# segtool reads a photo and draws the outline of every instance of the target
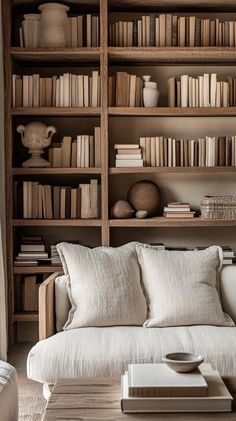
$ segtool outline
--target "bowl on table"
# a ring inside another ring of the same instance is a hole
[[[162,357],[162,362],[166,364],[173,370],[180,373],[186,373],[194,371],[204,360],[204,358],[199,354],[183,352],[175,352],[173,353],[169,353]]]

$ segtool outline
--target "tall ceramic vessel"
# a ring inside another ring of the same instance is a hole
[[[67,12],[70,8],[65,5],[57,3],[47,3],[38,7],[41,12],[40,37],[40,46],[47,48],[62,48],[66,47],[67,41],[67,31],[68,21]]]
[[[49,167],[51,166],[49,162],[40,156],[44,153],[43,148],[44,148],[50,145],[52,136],[57,131],[55,127],[51,126],[47,127],[46,125],[41,122],[32,122],[24,126],[25,125],[20,125],[16,127],[17,132],[21,134],[22,143],[25,147],[29,148],[29,153],[31,153],[31,158],[26,161],[21,165],[24,167]]]
[[[160,94],[157,88],[157,83],[155,82],[150,81],[151,77],[152,76],[143,76],[144,84],[143,93],[143,97],[144,107],[157,107],[159,99]]]

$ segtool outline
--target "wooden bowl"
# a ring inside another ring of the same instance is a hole
[[[180,373],[186,373],[194,371],[204,360],[204,358],[199,354],[190,353],[184,352],[176,352],[174,353],[170,353],[162,357],[162,361],[165,363],[173,370]]]

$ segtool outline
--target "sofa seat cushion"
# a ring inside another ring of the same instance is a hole
[[[17,376],[15,368],[6,362],[0,361],[0,419],[6,421],[18,421],[18,395]]]
[[[40,341],[33,347],[28,356],[27,367],[28,377],[36,381],[48,383],[54,383],[57,378],[62,378],[86,376],[118,376],[123,373],[129,363],[142,362],[161,362],[161,356],[167,353],[177,351],[183,351],[200,353],[205,357],[205,361],[211,363],[213,367],[218,369],[222,375],[236,375],[236,327],[196,326],[146,329],[142,327],[120,327],[92,328],[82,328],[61,332],[47,339]]]

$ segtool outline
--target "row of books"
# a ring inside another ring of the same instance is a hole
[[[171,218],[175,219],[182,218],[192,218],[194,217],[196,213],[195,211],[191,211],[190,205],[189,203],[175,202],[170,202],[164,207],[163,212],[163,216],[167,218]]]
[[[236,21],[222,21],[219,19],[199,18],[195,16],[178,16],[170,14],[163,14],[157,15],[151,14],[149,15],[141,16],[141,19],[129,21],[118,21],[109,25],[109,35],[110,45],[117,47],[148,47],[152,46],[163,47],[198,47],[217,46],[236,47]]]
[[[168,93],[168,107],[227,107],[236,105],[236,80],[229,76],[227,81],[218,81],[216,73],[209,74],[205,74],[197,77],[193,77],[189,75],[182,75],[179,77],[172,77],[167,81]]]
[[[141,77],[125,72],[117,72],[115,76],[109,76],[108,82],[109,84],[109,89],[108,106],[113,107],[111,106],[124,107],[139,107],[143,106],[143,82]]]
[[[131,144],[115,144],[114,148],[116,152],[115,161],[115,166],[118,167],[143,167],[143,160],[142,151],[140,147],[139,149],[139,145]]]
[[[136,150],[141,150],[143,159],[144,166],[151,167],[196,167],[194,166],[203,167],[226,166],[236,166],[236,136],[226,137],[212,137],[206,136],[205,138],[193,139],[178,139],[159,136],[160,137],[141,137],[139,145],[134,143]]]
[[[212,369],[211,364],[202,364],[196,372],[184,373],[179,373],[174,371],[165,364],[143,363],[145,364],[128,364],[128,370],[122,375],[121,384],[121,407],[123,412],[128,413],[135,413],[170,412],[174,413],[183,412],[223,412],[231,411],[233,399],[225,385],[218,371]]]
[[[62,142],[54,143],[51,146],[49,150],[49,161],[52,167],[60,167],[58,168],[70,167],[74,168],[79,167],[100,167],[101,163],[101,144],[100,127],[95,127],[94,131],[94,135],[78,135],[74,141],[71,136],[64,136]]]
[[[99,201],[98,196],[98,182],[96,179],[92,179],[89,184],[81,184],[76,188],[61,186],[42,185],[38,182],[27,181],[23,181],[23,218],[38,219],[67,219],[90,218],[98,218],[98,205]]]
[[[91,76],[87,75],[81,75],[66,73],[60,76],[42,77],[38,74],[28,75],[23,75],[13,74],[12,103],[13,107],[90,107],[98,107],[100,104],[100,77],[98,71],[92,71]]]
[[[99,29],[99,16],[88,14],[87,15],[83,15],[68,17],[67,40],[67,47],[79,48],[84,47],[97,47],[100,45],[99,38],[100,40]],[[33,48],[42,47],[40,40],[40,30],[41,14],[25,14],[19,30],[20,47],[24,48]]]

